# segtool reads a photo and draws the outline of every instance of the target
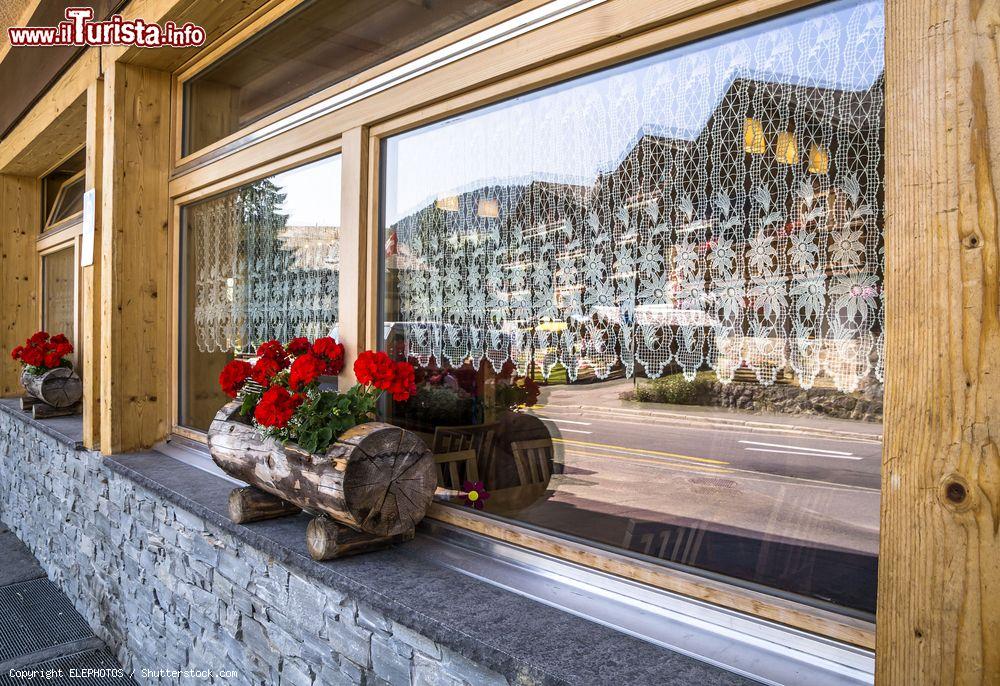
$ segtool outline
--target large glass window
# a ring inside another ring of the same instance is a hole
[[[184,154],[190,154],[289,104],[513,3],[515,0],[348,0],[329,2],[313,1],[305,3],[280,22],[262,32],[186,83],[184,90],[186,112],[184,132]]]
[[[72,343],[76,343],[76,273],[75,245],[71,245],[42,256],[42,329],[54,335],[60,333],[68,337]]]
[[[441,495],[454,504],[606,546],[661,563],[695,568],[870,617],[875,605],[879,509],[883,359],[883,12],[881,2],[843,0],[808,9],[548,88],[400,135],[383,142],[384,333],[386,350],[422,366],[416,398],[387,408],[389,418],[424,434],[440,464]]]
[[[341,159],[339,155],[253,182],[183,208],[181,373],[180,424],[190,428],[206,431],[217,411],[228,400],[218,387],[218,376],[225,364],[234,357],[252,355],[256,345],[271,338],[286,341],[297,336],[338,336],[338,302]]]

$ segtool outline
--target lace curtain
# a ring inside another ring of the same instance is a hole
[[[257,344],[270,339],[285,341],[296,336],[319,337],[336,333],[338,305],[339,251],[338,228],[331,226],[290,226],[281,209],[285,194],[280,185],[267,178],[185,209],[193,262],[195,336],[198,348],[201,352],[224,351],[251,352]]]
[[[840,390],[853,392],[868,375],[883,380],[883,239],[882,235],[883,21],[881,2],[843,2],[826,5],[549,89],[404,136],[386,146],[388,176],[394,180],[387,229],[387,265],[395,280],[406,353],[426,362],[501,366],[509,359],[525,374],[532,363],[546,378],[558,363],[573,381],[586,368],[602,379],[614,373],[657,375],[679,370],[689,379],[705,368],[728,382],[742,365],[767,385],[787,370],[806,388],[825,375]],[[410,203],[416,186],[426,199]]]

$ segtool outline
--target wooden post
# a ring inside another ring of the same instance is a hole
[[[996,684],[1000,678],[1000,258],[1000,63],[1000,4],[994,1],[888,0],[886,6],[886,292],[887,378],[876,650],[876,683],[885,685],[938,684]]]
[[[0,312],[4,313],[0,327],[0,396],[7,397],[23,394],[20,382],[21,367],[10,359],[10,351],[38,329],[38,289],[37,258],[35,250],[35,239],[40,229],[40,209],[39,182],[35,178],[0,174]]]
[[[93,249],[93,265],[82,267],[81,286],[81,320],[79,324],[83,355],[80,371],[83,383],[83,444],[89,449],[95,449],[100,440],[100,351],[101,283],[100,272],[102,215],[101,190],[103,159],[104,95],[104,79],[97,79],[87,87],[86,126],[86,157],[85,190],[95,190],[95,207]]]
[[[340,245],[339,298],[339,340],[345,347],[348,360],[354,360],[358,353],[367,348],[365,332],[367,292],[366,288],[368,269],[367,172],[369,143],[367,128],[361,127],[349,130],[342,135],[342,168]],[[339,387],[346,389],[355,383],[352,364],[347,364],[339,377]]]
[[[101,327],[100,446],[105,454],[145,448],[166,436],[170,429],[171,377],[170,275],[169,204],[168,200],[170,77],[168,73],[114,61],[105,70],[102,184]]]

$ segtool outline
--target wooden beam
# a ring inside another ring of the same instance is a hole
[[[101,324],[100,446],[105,454],[145,448],[166,436],[170,428],[171,368],[169,205],[167,195],[167,175],[169,150],[170,74],[130,64],[116,63],[105,73],[102,187]]]
[[[95,449],[100,440],[100,354],[101,280],[100,276],[101,228],[101,213],[103,150],[104,104],[104,80],[97,80],[88,87],[86,117],[86,164],[85,189],[95,191],[94,244],[94,257],[92,265],[83,267],[81,271],[81,320],[79,324],[83,355],[81,370],[83,385],[83,443],[89,449]]]
[[[359,126],[344,133],[341,140],[342,160],[341,217],[339,240],[340,246],[339,295],[339,341],[345,346],[347,359],[353,361],[361,350],[365,349],[365,329],[367,293],[366,287],[368,256],[368,159],[369,144],[367,128]],[[339,378],[340,388],[346,388],[357,382],[353,372],[352,364],[346,365]]]
[[[888,0],[886,7],[886,295],[887,370],[876,652],[878,684],[996,684],[1000,678],[1000,284],[1000,34],[1000,3],[959,0]]]
[[[131,0],[121,13],[125,19],[141,19],[147,22],[163,23],[171,19],[180,26],[189,21],[205,29],[207,36],[205,46],[210,45],[226,36],[246,19],[264,7],[285,0]],[[108,46],[102,49],[105,66],[117,61],[127,62],[159,70],[172,71],[178,68],[199,54],[203,47],[150,49],[131,46]]]
[[[100,62],[98,49],[94,48],[86,51],[40,99],[0,144],[0,173],[33,176],[41,175],[74,151],[83,143],[86,133],[86,89],[99,75]]]
[[[0,332],[0,396],[7,397],[23,394],[19,381],[21,366],[10,359],[10,350],[19,345],[38,328],[38,259],[35,253],[35,239],[40,229],[40,209],[39,182],[36,178],[0,175],[0,312],[4,313]]]

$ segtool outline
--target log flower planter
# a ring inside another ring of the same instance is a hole
[[[82,395],[82,383],[66,356],[73,352],[73,346],[64,335],[50,336],[47,332],[39,331],[28,338],[24,345],[14,348],[10,356],[24,366],[20,379],[26,394],[21,400],[21,409],[30,410],[35,418],[51,417],[75,414],[79,411],[79,405]]]
[[[436,465],[430,450],[417,435],[388,424],[370,421],[383,391],[402,403],[415,391],[413,366],[404,361],[395,361],[383,352],[361,352],[353,367],[359,383],[342,393],[320,387],[320,377],[339,374],[344,364],[344,347],[328,336],[311,342],[298,337],[283,345],[274,339],[256,345],[256,362],[237,359],[228,363],[219,376],[220,386],[234,401],[220,409],[209,429],[209,444],[213,459],[226,473],[249,484],[230,493],[229,515],[237,524],[295,514],[301,509],[315,515],[307,530],[307,547],[313,559],[324,560],[378,548],[414,537],[414,530],[431,504],[437,483]]]
[[[52,407],[62,409],[74,406],[82,399],[82,380],[71,367],[59,367],[49,370],[39,375],[33,374],[26,369],[22,372],[21,383],[27,395]]]
[[[412,538],[416,524],[423,518],[433,499],[437,478],[433,455],[419,437],[395,426],[376,422],[364,423],[347,430],[321,454],[308,453],[293,443],[282,444],[274,438],[264,437],[240,415],[240,402],[231,402],[220,410],[209,429],[209,443],[213,461],[228,474],[250,484],[251,488],[234,490],[229,502],[231,519],[240,523],[288,515],[306,509],[318,514],[307,529],[307,548],[314,559],[322,560],[370,550]]]

